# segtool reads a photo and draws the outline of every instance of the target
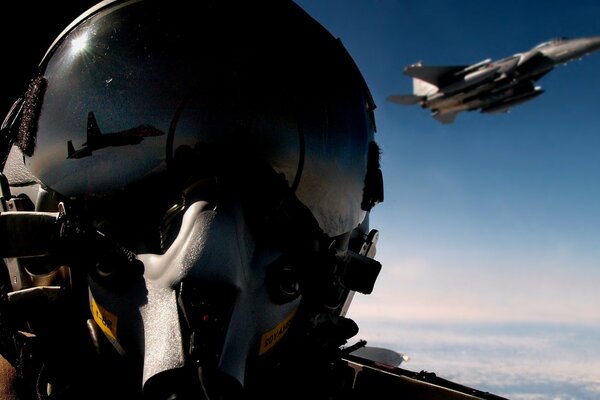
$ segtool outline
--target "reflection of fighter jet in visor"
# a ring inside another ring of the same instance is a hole
[[[100,130],[93,112],[89,112],[87,124],[87,141],[76,151],[70,139],[68,142],[68,158],[81,158],[91,156],[93,151],[108,147],[131,145],[139,144],[145,137],[155,136],[159,136],[165,133],[150,125],[143,124],[137,127],[116,132],[103,134]]]

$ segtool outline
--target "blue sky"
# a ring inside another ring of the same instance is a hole
[[[412,328],[422,323],[473,324],[485,323],[508,327],[524,323],[543,324],[560,339],[563,326],[582,326],[600,333],[600,52],[557,68],[537,82],[546,93],[506,114],[486,115],[474,111],[459,114],[454,124],[442,125],[418,106],[402,106],[385,101],[388,95],[411,93],[412,81],[402,73],[404,66],[420,61],[432,65],[471,64],[487,58],[497,59],[527,50],[541,42],[560,36],[575,37],[600,35],[600,2],[587,0],[551,0],[546,2],[473,0],[300,0],[296,2],[344,43],[366,79],[376,102],[377,140],[382,148],[382,166],[385,184],[385,201],[372,211],[371,227],[380,230],[377,258],[384,265],[372,296],[356,295],[350,311],[364,335],[381,339],[382,323],[407,322]],[[600,357],[600,344],[596,341],[584,351]]]

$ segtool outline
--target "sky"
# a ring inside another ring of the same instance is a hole
[[[386,101],[387,95],[412,93],[412,80],[403,74],[404,67],[419,61],[427,65],[466,65],[489,58],[498,59],[525,51],[542,42],[557,37],[578,37],[600,35],[600,2],[588,0],[552,0],[543,2],[474,0],[299,0],[295,1],[343,43],[363,74],[375,100],[376,139],[382,149],[381,159],[386,199],[371,212],[370,227],[380,232],[376,258],[384,265],[371,296],[356,294],[348,315],[358,322],[362,334],[370,343],[387,344],[419,361],[419,354],[430,356],[412,365],[435,371],[437,367],[454,377],[482,384],[482,371],[492,369],[505,378],[504,385],[494,386],[519,399],[600,399],[600,340],[600,283],[600,55],[600,51],[557,68],[537,82],[546,93],[505,113],[488,115],[475,111],[460,113],[453,124],[443,125],[418,106],[403,106]],[[522,379],[530,389],[509,387],[508,381],[526,370],[535,372]],[[486,350],[486,370],[478,357]],[[515,357],[508,363],[500,348]],[[459,367],[463,375],[454,375]]]

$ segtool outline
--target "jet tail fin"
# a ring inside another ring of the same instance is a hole
[[[432,94],[437,92],[439,89],[437,86],[421,79],[417,78],[413,78],[413,94],[416,96],[425,97]]]
[[[71,140],[70,139],[67,143],[68,147],[68,158],[72,158],[75,152],[75,150]]]
[[[453,77],[457,73],[464,70],[470,66],[466,65],[436,66],[425,66],[420,63],[421,62],[407,66],[404,70],[404,74],[425,82],[429,83],[438,87],[443,86],[444,82]]]
[[[458,113],[459,112],[452,112],[442,113],[437,112],[433,113],[433,118],[444,124],[448,124],[453,123]]]
[[[88,114],[87,129],[87,143],[89,143],[91,138],[92,139],[96,137],[101,136],[101,132],[97,123],[94,113],[91,110]]]

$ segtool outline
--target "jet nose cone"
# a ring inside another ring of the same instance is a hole
[[[587,53],[593,52],[599,49],[600,49],[600,36],[590,36],[592,37],[588,37],[580,39],[582,47],[585,51]]]

